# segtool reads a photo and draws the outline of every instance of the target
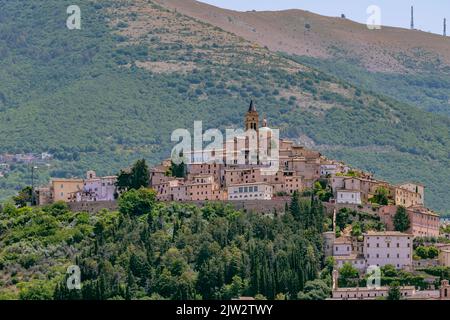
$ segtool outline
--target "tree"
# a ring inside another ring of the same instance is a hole
[[[21,190],[17,196],[13,197],[13,201],[15,202],[16,206],[20,208],[28,206],[27,205],[27,204],[32,202],[32,189],[29,185]]]
[[[416,255],[422,259],[434,259],[439,255],[439,251],[436,247],[432,246],[428,247],[424,246],[418,246],[415,251]]]
[[[154,205],[156,201],[156,192],[151,189],[141,188],[138,190],[132,189],[128,191],[121,195],[119,199],[119,212],[125,215],[138,216],[146,214],[151,212]]]
[[[323,280],[317,279],[316,280],[310,281],[307,282],[303,291],[299,292],[298,296],[297,296],[299,300],[324,300],[330,297],[331,293],[331,289],[328,286]]]
[[[149,173],[149,169],[144,158],[143,160],[138,160],[132,168],[131,171],[131,185],[130,183],[131,188],[135,189],[139,189],[143,187],[148,187],[150,174]]]
[[[389,288],[388,297],[387,295],[387,300],[401,300],[401,295],[400,286],[399,282],[395,281],[396,282],[392,282]]]
[[[293,215],[296,220],[299,220],[300,218],[301,213],[300,212],[300,195],[298,191],[295,191],[291,199],[291,203],[289,209],[290,213]]]
[[[427,259],[428,257],[428,251],[426,247],[424,246],[420,246],[418,247],[417,247],[415,251],[416,251],[416,255],[422,259]]]
[[[145,158],[137,161],[129,171],[121,170],[118,175],[117,184],[116,182],[117,187],[121,190],[129,190],[133,189],[137,190],[143,187],[145,188],[149,186],[149,178],[150,176],[149,169],[146,163]]]
[[[54,292],[53,293],[54,288],[52,288],[52,283],[41,280],[34,280],[30,282],[23,283],[20,289],[19,296],[20,300],[52,300]]]
[[[343,266],[339,271],[339,275],[340,275],[339,279],[342,283],[344,286],[348,286],[351,281],[351,280],[358,279],[359,277],[359,273],[357,269],[353,267],[353,265],[347,262]]]
[[[181,178],[185,178],[187,174],[187,167],[185,163],[183,162],[182,162],[179,164],[177,164],[172,161],[170,170],[169,172],[172,177]]]
[[[124,191],[129,189],[131,184],[130,182],[131,180],[131,176],[130,172],[124,171],[126,170],[121,170],[118,176],[116,184],[119,190]]]
[[[382,275],[385,277],[396,277],[398,276],[398,272],[394,266],[389,264],[382,267],[381,268]]]
[[[373,199],[374,202],[380,205],[387,205],[389,204],[389,200],[388,195],[389,194],[388,190],[384,187],[379,187],[376,191],[374,196]]]
[[[352,227],[351,234],[354,237],[358,237],[362,236],[363,232],[362,231],[361,223],[360,222],[356,222]]]
[[[439,251],[436,247],[432,246],[431,246],[429,247],[428,248],[428,258],[430,259],[434,259],[439,256]]]
[[[336,225],[341,229],[339,230],[344,230],[348,223],[350,222],[349,217],[348,209],[347,208],[343,208],[339,210],[336,215]]]
[[[394,227],[396,231],[403,232],[407,231],[410,227],[410,219],[405,207],[401,206],[399,206],[396,213],[394,217]]]

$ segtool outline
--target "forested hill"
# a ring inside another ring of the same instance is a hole
[[[273,299],[324,299],[330,296],[332,261],[322,272],[323,256],[321,232],[331,227],[331,220],[324,218],[321,202],[302,199],[291,213],[267,216],[257,213],[245,213],[236,211],[231,207],[218,204],[205,206],[201,209],[192,205],[171,205],[154,202],[155,196],[153,191],[141,189],[129,191],[120,201],[120,212],[109,212],[105,210],[96,214],[70,212],[66,204],[58,203],[42,208],[17,208],[8,204],[0,214],[0,299],[45,300],[83,299],[87,300],[164,299],[184,300],[219,299],[229,300],[245,296]],[[82,290],[68,290],[66,271],[68,266],[78,265],[82,275]]]
[[[379,177],[394,182],[417,180],[428,185],[427,204],[434,209],[443,210],[450,208],[446,192],[450,186],[450,140],[449,135],[450,120],[421,111],[414,107],[363,90],[210,25],[143,0],[127,1],[78,1],[82,18],[82,30],[67,30],[66,25],[66,8],[73,3],[64,0],[26,1],[11,0],[0,2],[0,152],[52,152],[59,160],[47,171],[40,169],[39,177],[80,175],[90,167],[100,174],[112,174],[143,155],[153,163],[170,154],[171,149],[170,134],[175,128],[192,128],[194,120],[204,120],[204,128],[240,126],[249,100],[255,98],[260,112],[266,114],[271,126],[280,128],[283,136],[310,142],[330,156],[375,173]],[[6,178],[0,179],[3,196],[28,182],[26,168],[17,168]]]

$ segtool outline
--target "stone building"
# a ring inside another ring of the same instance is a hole
[[[248,184],[233,185],[228,187],[228,200],[232,201],[237,200],[271,200],[273,195],[273,187],[266,183],[246,183]]]
[[[252,200],[256,196],[262,200],[268,200],[278,196],[292,195],[296,191],[300,192],[307,188],[312,188],[314,184],[321,176],[321,162],[326,161],[319,152],[295,145],[291,140],[278,139],[279,153],[279,160],[278,171],[272,175],[266,175],[267,164],[263,165],[257,156],[256,162],[250,149],[248,140],[236,138],[223,144],[223,149],[209,152],[224,155],[223,161],[205,161],[205,154],[201,151],[189,151],[185,157],[187,161],[187,174],[183,181],[174,182],[175,178],[168,175],[171,164],[169,160],[151,170],[151,187],[157,191],[158,199],[165,201],[172,201],[178,199],[187,199],[186,201],[220,200],[222,199],[237,200],[247,195],[247,200]],[[264,119],[261,127],[256,105],[252,101],[245,116],[244,123],[244,129],[259,132],[268,131],[267,139],[271,139],[270,130],[267,126],[267,120]],[[229,156],[244,155],[245,164],[230,161]],[[208,186],[199,184],[196,180],[196,176],[208,176]],[[259,192],[251,192],[247,194],[239,192],[240,188],[245,188],[254,190],[255,186]],[[258,148],[261,144],[259,134],[257,140]],[[270,150],[273,141],[267,144]],[[183,190],[187,192],[183,197]]]
[[[406,183],[400,185],[391,187],[391,196],[393,196],[395,204],[403,206],[407,208],[413,206],[424,205],[424,196],[425,198],[424,189],[425,188],[423,185],[411,183]]]
[[[74,194],[82,190],[83,186],[83,179],[68,179],[52,178],[50,184],[50,191],[52,195],[51,200],[53,202],[63,201],[64,202],[70,202],[74,201]]]
[[[89,202],[114,201],[117,196],[117,189],[116,185],[117,181],[117,176],[113,176],[97,177],[95,171],[88,171],[87,174],[86,179],[83,180],[83,186],[81,191],[77,191],[73,194],[71,198],[71,202]]]
[[[362,204],[361,197],[361,191],[357,190],[337,190],[336,195],[336,203],[341,204],[355,204],[359,205]]]
[[[398,269],[412,269],[413,243],[413,235],[393,231],[381,232],[376,232],[370,231],[364,235],[364,256],[368,266],[376,266],[381,267],[387,265],[392,265]]]
[[[411,234],[415,237],[438,237],[440,232],[440,220],[439,215],[428,209],[422,206],[413,206],[406,209],[406,211],[408,214],[410,222],[410,228],[405,232]],[[394,225],[393,220],[398,210],[398,206],[392,205],[380,207],[378,213],[382,222],[385,224],[388,231],[394,231]]]

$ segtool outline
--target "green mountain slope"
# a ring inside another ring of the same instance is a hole
[[[112,173],[143,155],[154,163],[168,155],[173,145],[170,139],[171,132],[178,128],[192,129],[194,120],[204,120],[204,128],[240,127],[247,103],[252,98],[256,100],[260,112],[266,114],[272,127],[280,127],[282,135],[295,139],[305,136],[327,155],[336,157],[392,181],[417,180],[428,185],[428,206],[440,210],[450,209],[450,203],[445,194],[450,186],[449,158],[450,154],[450,119],[435,116],[405,104],[361,90],[291,59],[271,52],[215,27],[158,6],[149,1],[78,1],[82,14],[82,29],[70,31],[65,26],[69,1],[23,1],[0,2],[0,53],[5,58],[0,61],[0,152],[37,152],[50,151],[56,155],[58,161],[47,171],[41,169],[39,177],[80,175],[90,167],[102,174]],[[0,182],[4,196],[12,192],[11,185],[26,183],[27,171],[23,169]]]
[[[315,58],[303,56],[295,56],[295,60],[308,65],[335,76],[343,80],[359,86],[364,89],[385,95],[433,113],[439,114],[446,117],[450,117],[450,73],[448,69],[441,66],[436,66],[432,64],[428,66],[420,66],[413,63],[409,64],[405,62],[409,67],[418,71],[406,74],[400,73],[370,72],[355,59],[339,57],[328,59]]]

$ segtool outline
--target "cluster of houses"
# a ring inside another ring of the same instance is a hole
[[[209,163],[202,161],[196,161],[194,157],[189,154],[186,166],[186,175],[182,177],[173,177],[170,173],[172,163],[170,159],[165,161],[151,170],[150,184],[157,192],[159,201],[233,201],[266,200],[292,195],[296,191],[301,192],[313,188],[316,181],[320,179],[326,181],[333,195],[330,201],[335,207],[361,207],[365,206],[376,207],[387,223],[391,223],[392,215],[399,205],[408,208],[410,214],[416,222],[414,231],[421,235],[435,236],[436,229],[428,229],[428,224],[439,224],[439,216],[424,207],[425,189],[423,185],[411,182],[398,185],[392,185],[387,182],[376,179],[372,175],[361,171],[353,170],[341,162],[328,159],[316,151],[297,145],[292,141],[284,139],[279,139],[279,168],[275,175],[264,175],[265,166],[257,164],[241,164],[229,163],[225,161]],[[245,118],[245,129],[263,130],[267,128],[267,120],[264,119],[260,128],[259,117],[255,106],[252,102]],[[379,190],[384,190],[389,201],[386,206],[372,206],[373,200]],[[418,225],[423,225],[422,230]]]
[[[333,273],[333,279],[332,300],[371,300],[387,297],[390,287],[373,284],[362,287],[350,287],[338,288],[339,271],[347,264],[351,264],[361,275],[370,275],[375,267],[381,268],[389,265],[399,270],[414,272],[423,268],[438,266],[450,267],[450,244],[435,244],[439,251],[439,255],[436,259],[422,260],[414,260],[413,241],[415,237],[413,234],[390,231],[377,232],[369,231],[363,235],[363,239],[347,236],[336,238],[335,232],[324,232],[325,246],[325,255],[328,257],[332,256],[335,262],[335,269]],[[431,277],[430,287],[435,287],[428,290],[419,290],[413,286],[400,286],[401,295],[404,299],[417,300],[450,300],[450,287],[448,281],[443,280],[438,288],[436,288],[435,277]],[[378,276],[382,275],[380,270]]]
[[[0,164],[25,163],[23,164],[41,163],[53,159],[53,155],[49,153],[45,152],[37,154],[32,153],[18,154],[10,154],[6,153],[4,154],[0,154]]]
[[[415,183],[407,183],[399,185],[392,185],[387,182],[375,179],[372,174],[352,169],[341,162],[328,159],[316,151],[297,145],[292,141],[278,138],[278,170],[269,175],[265,174],[268,165],[249,163],[248,150],[244,149],[246,163],[241,163],[224,161],[218,162],[197,161],[195,153],[184,155],[190,158],[186,162],[185,174],[181,177],[176,177],[171,174],[173,163],[169,158],[150,170],[149,184],[157,193],[158,200],[163,201],[192,202],[215,201],[247,201],[254,200],[263,202],[286,197],[294,193],[313,189],[317,180],[326,181],[329,191],[332,195],[327,207],[333,210],[345,207],[366,211],[379,215],[388,228],[392,230],[392,220],[399,206],[406,207],[412,223],[412,233],[416,236],[439,236],[439,216],[424,206],[425,194],[425,186]],[[55,201],[76,202],[89,202],[114,201],[117,197],[116,176],[97,177],[94,171],[89,171],[84,179],[52,179],[49,185],[37,190],[41,204]],[[263,131],[268,129],[266,119],[260,124],[259,115],[252,101],[244,120],[245,130]],[[373,200],[380,188],[386,191],[389,202],[385,205],[377,205]],[[228,146],[225,142],[224,149]]]
[[[84,179],[73,179],[53,178],[48,186],[37,188],[36,192],[39,205],[43,205],[60,201],[68,203],[78,202],[78,203],[101,202],[111,202],[116,200],[118,195],[116,186],[117,176],[113,176],[97,177],[96,172],[94,171],[88,171]]]
[[[11,170],[11,164],[20,164],[47,165],[49,160],[53,160],[53,155],[45,152],[44,153],[36,154],[29,153],[23,154],[11,154],[7,153],[3,154],[0,154],[0,178],[5,177]]]
[[[195,154],[188,154],[182,176],[178,178],[172,174],[174,164],[169,158],[150,170],[149,186],[155,190],[159,201],[193,202],[216,201],[269,203],[281,198],[286,199],[295,192],[302,192],[314,189],[317,181],[326,182],[327,190],[331,195],[330,199],[325,205],[329,213],[335,213],[342,208],[347,208],[377,216],[384,225],[386,231],[380,232],[371,231],[358,238],[345,235],[337,238],[335,231],[324,233],[325,255],[334,257],[337,270],[349,263],[363,275],[370,267],[391,265],[398,269],[407,270],[414,270],[413,251],[413,238],[418,237],[440,237],[440,220],[439,215],[425,207],[425,186],[412,182],[396,185],[374,178],[372,174],[352,169],[341,162],[328,159],[316,151],[297,145],[292,141],[284,139],[278,139],[279,155],[278,170],[272,175],[263,174],[266,166],[249,162],[247,150],[245,151],[246,164],[239,163],[195,161]],[[95,171],[88,171],[84,179],[52,179],[49,185],[36,190],[40,204],[62,201],[70,203],[111,202],[117,200],[116,176],[97,177]],[[333,299],[373,299],[387,295],[388,288],[338,288],[336,283],[333,290]],[[245,130],[266,130],[268,121],[264,119],[260,128],[259,116],[255,106],[252,102],[245,117]],[[405,208],[410,220],[410,228],[404,233],[394,231],[394,218],[400,206]],[[450,247],[441,249],[439,260],[436,264],[450,265]],[[419,295],[413,287],[401,287],[402,294],[412,299]],[[448,283],[443,283],[446,289],[434,294],[442,299],[447,298]],[[386,199],[383,203],[377,203],[376,198],[380,193],[381,189]]]

